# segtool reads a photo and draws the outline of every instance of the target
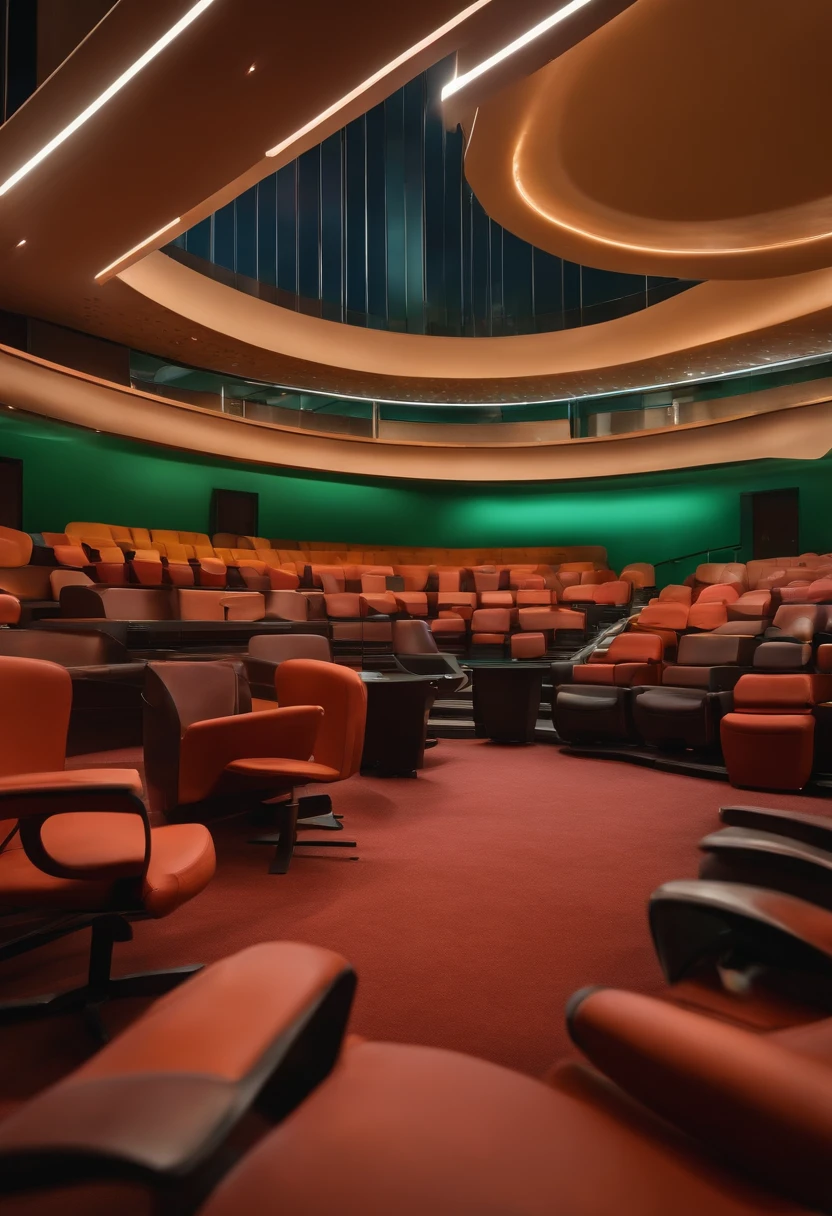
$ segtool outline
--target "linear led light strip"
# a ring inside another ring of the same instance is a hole
[[[102,93],[23,165],[0,185],[0,196],[5,194],[71,136],[123,88],[212,4],[215,0],[199,0],[174,25]]]
[[[324,397],[331,400],[350,400],[372,403],[437,408],[492,408],[496,405],[508,407],[538,405],[561,404],[576,401],[594,401],[628,394],[643,393],[672,388],[685,389],[695,384],[705,382],[720,383],[725,380],[786,367],[817,363],[832,357],[832,350],[817,354],[807,355],[738,369],[728,372],[713,372],[688,378],[645,385],[622,388],[587,394],[573,394],[567,397],[517,401],[487,402],[420,401],[411,399],[370,398],[354,394],[340,396],[309,388],[270,384],[243,378],[237,380],[256,387],[274,388],[282,392]]]
[[[441,97],[443,101],[460,91],[472,81],[480,77],[497,65],[556,26],[576,12],[588,5],[593,0],[569,0],[571,1],[509,44],[465,73],[456,77],[442,89]]]
[[[177,217],[143,240],[131,249],[121,255],[93,277],[98,280],[106,276],[137,253],[173,228],[181,222],[181,218]]]
[[[477,0],[443,25],[406,50],[288,137],[264,153],[268,157],[276,157],[292,145],[367,92],[376,84],[381,81],[487,5],[492,0]],[[573,3],[585,4],[590,0],[573,0]]]

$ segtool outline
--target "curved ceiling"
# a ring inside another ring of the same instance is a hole
[[[476,11],[463,0],[422,0],[416,7],[373,0],[288,7],[270,0],[214,0],[191,26],[51,155],[0,198],[0,306],[188,363],[309,389],[408,400],[492,401],[541,399],[633,388],[829,351],[832,272],[822,271],[754,284],[709,283],[634,316],[582,330],[517,338],[454,340],[362,331],[285,312],[203,280],[184,288],[161,253],[144,258],[148,236],[180,217],[155,245],[191,225],[466,41],[465,63],[552,12],[552,0],[484,0]],[[600,142],[621,94],[598,77],[601,70],[621,85],[627,61],[637,66],[630,122],[639,119],[638,97],[691,122],[701,102],[716,131],[724,83],[705,75],[733,61],[700,35],[679,46],[679,29],[696,27],[695,13],[708,15],[712,40],[735,48],[734,74],[749,88],[757,64],[778,63],[755,92],[764,136],[796,169],[790,184],[771,157],[755,180],[761,197],[780,209],[747,221],[762,228],[787,211],[791,222],[826,196],[830,171],[819,143],[808,150],[792,126],[811,92],[818,115],[828,113],[828,72],[815,68],[827,4],[817,0],[639,0],[535,76],[483,103],[468,154],[472,180],[484,165],[487,181],[474,186],[493,215],[504,205],[512,229],[547,248],[555,226],[522,204],[500,152],[547,98],[540,82],[571,81],[571,122],[587,111],[587,132]],[[0,182],[7,179],[184,14],[194,0],[120,0],[79,47],[0,130]],[[673,220],[687,193],[679,186],[650,211],[651,194],[631,182],[611,138],[598,144],[611,165],[600,165],[591,141],[582,155],[578,127],[553,155],[535,158],[541,172],[562,159],[581,192],[612,225],[633,216],[646,229]],[[656,182],[676,175],[690,190],[689,228],[738,221],[752,154],[732,176],[728,157],[689,147],[690,129],[670,127]],[[617,128],[617,138],[646,170],[652,157],[638,127]],[[605,242],[582,237],[567,257],[604,266]],[[675,65],[670,84],[654,96],[644,78],[662,57]],[[96,282],[95,274],[138,245],[124,278]],[[799,15],[803,38],[776,38],[776,15],[786,28]],[[628,214],[613,209],[616,182],[626,191]],[[601,16],[618,12],[625,0],[598,1]],[[715,220],[707,208],[724,195],[726,219]],[[812,265],[823,263],[816,241],[803,248]],[[469,8],[472,14],[448,32],[433,36]],[[783,275],[787,258],[778,258],[764,273]],[[743,125],[725,120],[735,148]],[[662,262],[660,274],[690,273]],[[632,41],[639,29],[647,40],[643,52]],[[547,146],[542,126],[528,132]],[[721,276],[740,273],[739,258]]]
[[[827,64],[832,35],[832,7],[825,0],[640,0],[560,58],[480,104],[466,158],[466,176],[489,215],[519,236],[555,254],[604,269],[711,279],[756,278],[790,274],[832,264],[832,164],[821,141],[832,109],[832,79]]]
[[[547,400],[719,375],[737,368],[829,352],[832,311],[832,269],[759,283],[705,283],[646,310],[600,325],[539,335],[475,339],[405,335],[356,327],[309,317],[239,292],[157,252],[120,274],[121,287],[179,319],[178,360],[228,371],[231,353],[250,376],[303,388],[390,400],[470,402]]]

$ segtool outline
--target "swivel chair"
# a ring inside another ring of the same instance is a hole
[[[133,920],[165,917],[203,890],[214,874],[215,856],[211,835],[203,825],[191,824],[151,828],[142,799],[139,773],[124,769],[63,771],[72,695],[72,680],[66,669],[50,662],[14,657],[0,658],[0,917],[35,919],[35,927],[3,942],[0,961],[83,928],[92,929],[88,981],[74,991],[0,1004],[0,1020],[41,1012],[81,1010],[98,1037],[105,1037],[99,1014],[100,1003],[115,996],[151,995],[168,990],[197,968],[191,967],[114,979],[110,972],[114,942],[131,940]]]

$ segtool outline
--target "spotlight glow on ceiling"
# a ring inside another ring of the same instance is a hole
[[[457,93],[472,81],[478,78],[565,20],[576,12],[588,5],[593,0],[571,0],[567,4],[503,48],[468,71],[454,78],[442,89],[441,97],[443,101]]]
[[[266,157],[275,157],[361,96],[379,82],[486,6],[492,0],[477,0],[443,25],[403,52],[314,118],[265,153]],[[580,0],[581,5],[590,0]]]
[[[199,0],[178,21],[100,95],[33,156],[0,185],[0,197],[6,193],[71,136],[108,102],[212,4],[215,0]]]
[[[139,252],[181,222],[181,217],[177,217],[120,256],[93,277],[98,280],[104,277],[127,261],[135,254]]]

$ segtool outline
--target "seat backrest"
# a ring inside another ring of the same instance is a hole
[[[313,659],[326,662],[332,661],[331,647],[328,638],[317,634],[266,634],[252,636],[249,641],[249,656],[254,659],[278,663],[297,658]]]
[[[392,636],[392,645],[393,653],[405,655],[438,653],[439,649],[428,625],[424,620],[398,620],[393,623]]]
[[[810,663],[812,655],[812,645],[808,642],[780,641],[765,641],[756,649],[753,660],[753,667],[769,671],[793,671],[798,668],[806,667]]]
[[[0,777],[8,777],[26,773],[59,771],[64,769],[66,743],[72,699],[72,681],[68,672],[56,663],[26,657],[0,656]]]
[[[0,568],[18,567],[27,565],[31,557],[33,549],[33,540],[29,534],[9,527],[0,526]]]
[[[597,661],[616,664],[621,662],[634,663],[659,662],[663,659],[663,643],[661,638],[655,635],[636,633],[623,633],[614,637],[604,656]]]
[[[65,632],[55,629],[0,630],[0,655],[43,660],[66,667],[99,666],[126,661],[128,657],[126,650],[118,641],[105,633],[93,630],[73,632],[69,630]]]
[[[697,603],[730,603],[736,601],[739,597],[738,583],[718,583],[705,586],[697,598]]]
[[[279,706],[318,705],[325,710],[314,746],[314,760],[338,771],[341,780],[359,771],[365,733],[367,704],[367,690],[359,675],[349,668],[308,659],[292,659],[280,664],[276,674],[276,693]]]
[[[683,635],[679,641],[676,663],[680,666],[695,666],[750,665],[756,644],[753,638],[740,635],[701,633]]]
[[[597,604],[622,606],[628,604],[632,596],[632,584],[625,580],[612,580],[595,587],[594,602]]]
[[[56,601],[60,599],[61,590],[66,586],[74,585],[87,586],[92,585],[93,580],[81,570],[68,570],[50,570],[49,578],[52,595]]]
[[[638,622],[641,627],[659,628],[673,630],[681,630],[686,628],[688,622],[689,610],[686,604],[671,602],[645,606],[639,615]]]
[[[361,615],[361,598],[358,593],[344,592],[324,595],[327,615],[336,618],[349,618],[358,619]]]
[[[671,584],[664,587],[657,598],[659,603],[679,603],[690,606],[692,598],[692,588],[685,585],[675,585]]]
[[[755,673],[742,676],[734,688],[734,709],[739,712],[778,713],[804,713],[809,711],[815,703],[813,682],[810,675],[801,673],[772,675]]]
[[[744,588],[747,584],[747,575],[745,563],[704,563],[697,566],[695,573],[696,582],[700,584],[717,584],[734,582],[742,584]]]
[[[772,623],[773,628],[780,630],[784,635],[795,638],[801,641],[811,641],[814,633],[818,628],[818,622],[822,609],[814,605],[787,604],[779,606]]]
[[[280,619],[294,621],[307,621],[309,614],[309,599],[298,591],[290,590],[271,590],[265,597],[266,613],[267,619]]]
[[[476,610],[473,614],[471,625],[472,630],[476,632],[508,633],[511,627],[511,610],[507,608],[482,608]]]
[[[143,695],[143,720],[145,776],[151,810],[168,812],[179,804],[179,776],[181,739],[187,728],[195,722],[251,711],[250,689],[242,663],[229,659],[210,662],[152,662],[147,665]]]

